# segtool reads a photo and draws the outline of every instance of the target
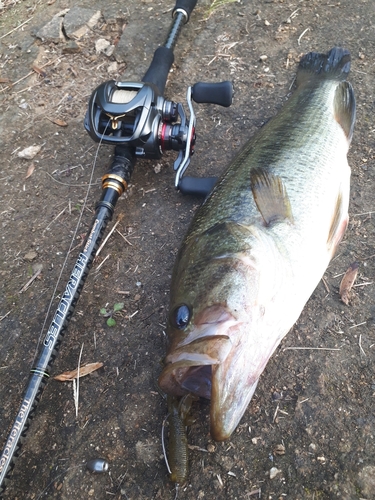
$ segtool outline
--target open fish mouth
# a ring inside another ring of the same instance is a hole
[[[232,347],[232,343],[228,335],[214,335],[199,338],[187,345],[184,345],[176,349],[165,358],[165,366],[159,378],[159,385],[162,390],[168,394],[176,396],[181,396],[190,392],[198,396],[211,399],[212,379],[212,365],[219,365],[225,361]]]

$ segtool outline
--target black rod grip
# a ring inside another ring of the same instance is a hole
[[[189,19],[191,13],[195,7],[197,3],[197,0],[177,0],[176,3],[175,7],[173,10],[173,16],[177,10],[177,9],[181,9],[185,11],[187,14]]]
[[[208,83],[198,82],[192,86],[192,98],[195,102],[200,103],[206,103],[217,104],[221,106],[228,107],[232,104],[233,92],[233,87],[231,81],[225,81],[217,83]]]
[[[218,177],[209,177],[203,178],[186,176],[181,179],[179,183],[178,188],[183,194],[195,195],[200,196],[206,196],[210,193],[217,181]]]
[[[154,54],[153,59],[147,71],[142,80],[142,81],[146,83],[150,83],[154,84],[158,88],[161,95],[163,95],[169,71],[173,63],[174,59],[173,49],[166,47],[162,46],[157,48]]]

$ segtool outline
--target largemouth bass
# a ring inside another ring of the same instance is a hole
[[[278,114],[263,127],[240,151],[196,214],[179,251],[172,278],[168,331],[169,345],[159,383],[162,390],[177,397],[190,393],[211,399],[210,410],[211,435],[216,440],[226,440],[237,426],[253,395],[259,378],[276,347],[297,320],[304,306],[322,277],[347,227],[350,184],[350,169],[346,158],[355,123],[355,99],[352,87],[346,80],[350,67],[349,51],[335,47],[328,54],[309,53],[300,60],[296,80],[296,90]]]

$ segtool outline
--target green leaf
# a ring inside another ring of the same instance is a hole
[[[120,303],[118,303],[114,304],[113,309],[114,312],[122,310],[124,307],[124,303],[122,302]]]
[[[108,317],[107,324],[110,328],[111,327],[116,325],[116,320],[115,322],[114,318],[110,317],[109,319]]]
[[[107,314],[107,310],[105,308],[101,308],[100,310],[100,314],[105,315]]]

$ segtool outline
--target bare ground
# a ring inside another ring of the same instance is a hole
[[[196,404],[193,409],[194,422],[189,431],[191,470],[187,484],[179,492],[179,499],[375,499],[374,403],[375,385],[374,365],[375,333],[374,279],[375,265],[373,204],[375,187],[374,164],[374,5],[372,1],[242,1],[218,9],[207,19],[208,0],[199,2],[176,47],[176,61],[166,89],[167,98],[184,102],[187,86],[198,81],[233,80],[236,96],[230,109],[198,104],[197,145],[191,168],[197,175],[216,175],[223,170],[243,142],[277,111],[290,91],[299,57],[310,50],[325,51],[342,44],[352,52],[352,81],[357,97],[357,123],[349,159],[353,171],[349,228],[335,258],[292,331],[288,334],[269,363],[259,383],[254,397],[230,443],[216,444],[209,437],[207,403]],[[82,362],[103,361],[104,368],[80,381],[79,415],[76,419],[71,384],[49,381],[4,497],[9,499],[173,499],[175,486],[169,482],[161,447],[161,428],[167,406],[155,387],[165,347],[165,330],[170,276],[176,252],[199,200],[183,196],[173,189],[172,153],[156,163],[138,161],[129,192],[119,201],[116,214],[120,222],[94,265],[54,366],[53,375],[76,367],[83,343]],[[171,2],[128,0],[122,4],[101,0],[94,4],[104,15],[99,24],[78,42],[79,52],[66,53],[62,43],[48,43],[35,39],[35,31],[59,11],[77,4],[70,0],[24,2],[4,0],[0,5],[0,76],[2,170],[0,176],[2,243],[0,309],[0,443],[4,442],[17,411],[59,274],[74,233],[74,248],[87,231],[96,201],[100,198],[100,178],[105,172],[113,149],[105,145],[99,150],[91,188],[77,235],[75,231],[97,150],[82,124],[90,93],[100,82],[123,75],[126,80],[140,80],[148,65],[154,49],[163,42],[169,26]],[[99,37],[115,42],[124,30],[128,37],[128,52],[113,74],[106,71],[114,59],[95,52],[95,42]],[[338,287],[343,273],[353,261],[359,261],[359,274],[348,307],[339,300]],[[125,302],[115,327],[109,328],[98,311],[119,302]],[[94,476],[85,470],[85,461],[101,456],[110,462],[109,473]],[[78,247],[70,253],[56,295],[62,291],[78,252]],[[41,152],[32,160],[19,159],[17,153],[30,145],[42,145]],[[41,263],[43,272],[26,290],[20,291]],[[31,65],[44,66],[43,75],[31,70]],[[50,119],[66,121],[66,128],[52,123]],[[275,478],[269,478],[272,467],[279,469]],[[83,1],[78,5],[92,8],[92,2]],[[30,18],[24,26],[6,34]],[[49,317],[58,303],[54,299]]]

